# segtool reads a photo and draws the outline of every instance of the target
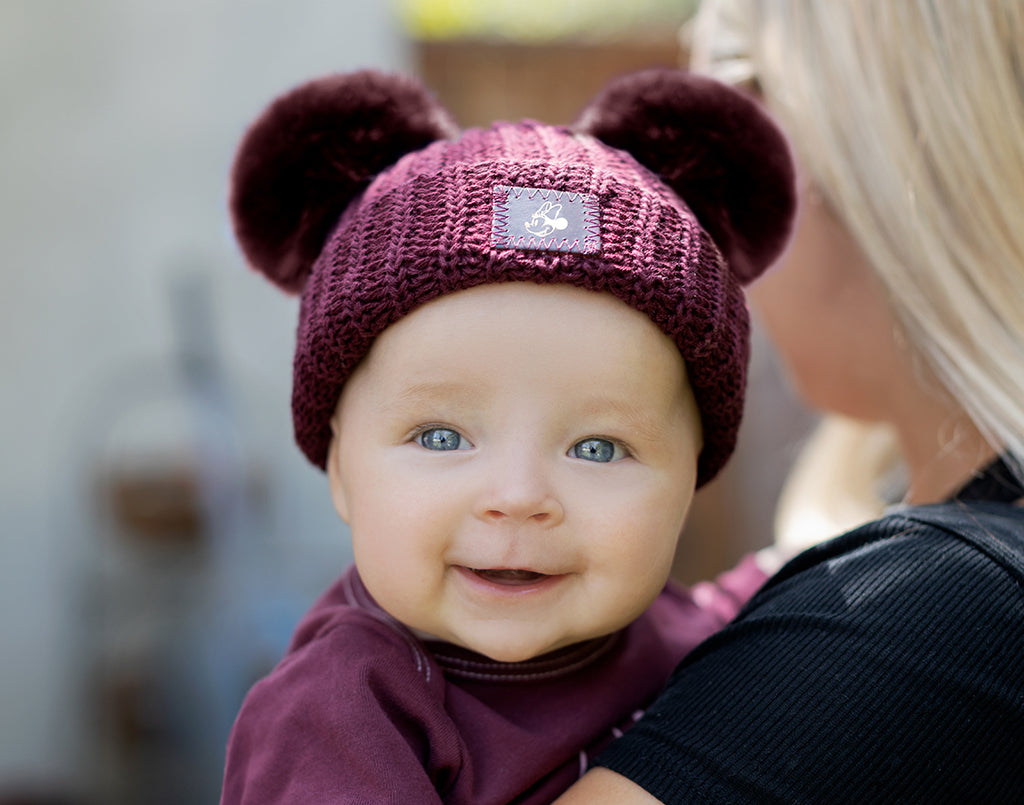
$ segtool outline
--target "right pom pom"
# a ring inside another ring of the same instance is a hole
[[[627,152],[667,183],[687,204],[721,250],[735,276],[745,284],[756,278],[778,257],[787,243],[796,209],[795,172],[787,141],[776,125],[752,98],[715,80],[680,70],[654,69],[628,75],[609,83],[581,113],[575,128]]]
[[[238,150],[231,176],[230,209],[237,238],[250,264],[287,292],[300,292],[331,228],[350,201],[360,193],[374,176],[405,154],[459,132],[448,114],[419,82],[407,77],[364,71],[314,80],[276,99],[248,130]]]

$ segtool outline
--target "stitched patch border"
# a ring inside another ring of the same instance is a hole
[[[496,185],[494,189],[493,215],[491,244],[493,248],[595,254],[600,252],[601,244],[599,206],[595,195],[550,189]]]

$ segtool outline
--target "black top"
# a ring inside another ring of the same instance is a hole
[[[706,641],[681,663],[665,691],[636,726],[599,758],[599,763],[629,778],[666,803],[1024,802],[1024,510],[1001,502],[970,500],[969,485],[950,503],[908,508],[802,553],[773,577],[726,629]]]

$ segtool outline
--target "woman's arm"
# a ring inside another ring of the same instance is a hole
[[[599,767],[589,771],[569,790],[555,801],[555,805],[619,805],[660,805],[660,801],[626,778],[608,769]]]

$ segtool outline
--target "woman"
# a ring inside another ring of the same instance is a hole
[[[808,801],[1024,802],[1024,507],[1024,346],[1024,5],[1017,0],[835,0],[725,0],[704,5],[695,30],[695,56],[699,67],[758,92],[789,133],[802,171],[802,207],[793,243],[783,262],[752,288],[752,300],[799,394],[828,415],[783,497],[780,545],[788,550],[869,519],[864,526],[803,553],[782,569],[731,626],[690,654],[649,712],[559,803]]]

